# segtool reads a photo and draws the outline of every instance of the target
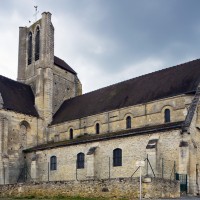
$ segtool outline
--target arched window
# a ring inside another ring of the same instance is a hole
[[[99,134],[100,132],[100,126],[98,122],[96,125],[96,134]]]
[[[126,119],[126,129],[132,128],[131,127],[131,117],[129,115]]]
[[[23,121],[19,124],[20,126],[19,136],[20,144],[20,148],[23,149],[27,147],[27,135],[29,128],[30,130],[30,125],[27,121]]]
[[[40,54],[40,31],[39,27],[37,27],[35,41],[35,61],[39,60]]]
[[[26,148],[27,138],[27,128],[23,123],[20,127],[20,138],[21,148]]]
[[[57,160],[56,156],[51,156],[50,161],[50,170],[57,170]]]
[[[84,168],[84,158],[85,160],[84,156],[85,157],[84,153],[78,153],[77,156],[77,169],[81,169]]]
[[[70,139],[73,139],[73,129],[71,127],[70,132]]]
[[[122,166],[122,150],[119,148],[115,149],[113,151],[113,166]]]
[[[164,114],[165,119],[165,123],[170,122],[170,110],[169,109],[165,109]]]
[[[28,65],[32,63],[32,34],[33,33],[29,32],[28,39]]]

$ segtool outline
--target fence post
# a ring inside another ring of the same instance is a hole
[[[176,180],[176,161],[174,161],[174,180]]]
[[[164,178],[164,159],[162,157],[162,178]]]
[[[141,166],[139,167],[140,169],[140,200],[142,200],[142,175]]]
[[[48,183],[49,181],[49,174],[50,176],[49,171],[49,161],[48,164]]]
[[[110,179],[110,174],[111,176],[110,171],[111,168],[110,163],[110,156],[109,159],[109,181]]]
[[[4,186],[5,184],[5,167],[3,163],[3,169],[4,181]]]
[[[26,164],[24,164],[24,182],[26,182]]]
[[[146,173],[148,177],[148,160],[149,162],[148,157],[148,153],[147,156],[147,173]]]
[[[77,175],[78,170],[77,169],[78,161],[76,159],[76,181],[78,181],[78,173]]]

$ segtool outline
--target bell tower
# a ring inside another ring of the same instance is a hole
[[[65,100],[82,94],[82,86],[77,76],[77,73],[63,60],[59,58],[54,55],[54,28],[51,21],[51,13],[47,12],[42,13],[42,18],[37,21],[29,27],[19,27],[19,43],[18,66],[18,81],[22,82],[31,86],[35,97],[35,106],[41,118],[44,120],[45,126],[51,123],[53,114],[54,114]]]
[[[53,86],[53,78],[54,56],[54,28],[51,21],[51,13],[47,12],[42,13],[42,18],[37,21],[29,27],[19,27],[19,42],[18,65],[18,81],[22,82],[31,86],[32,89],[35,96],[35,105],[41,118],[43,118],[48,125],[52,119],[52,108]]]

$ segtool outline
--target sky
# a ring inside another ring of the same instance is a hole
[[[52,20],[55,30],[55,55],[66,61],[78,74],[78,76],[82,83],[84,93],[119,82],[142,75],[196,59],[200,58],[200,0],[55,0],[8,0],[1,1],[0,12],[0,74],[10,78],[16,80],[17,76],[18,56],[18,32],[20,26],[30,26],[29,21],[34,22],[34,6],[37,5],[39,12],[36,18],[40,18],[42,12],[48,11],[52,13]]]

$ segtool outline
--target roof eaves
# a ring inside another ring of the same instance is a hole
[[[18,111],[4,107],[2,109],[6,111],[14,112],[15,113],[29,116],[39,118],[40,117],[37,111],[33,114],[29,113],[25,113],[25,112]]]
[[[113,109],[108,109],[102,112],[97,112],[93,113],[90,115],[84,115],[79,117],[81,118],[73,118],[65,120],[62,120],[58,122],[54,122],[54,117],[59,110],[59,109],[63,109],[61,108],[64,103],[68,101],[75,99],[73,98],[78,98],[87,94],[87,93],[76,97],[75,97],[65,100],[63,103],[54,115],[53,118],[52,122],[51,122],[50,126],[59,125],[66,122],[77,120],[83,118],[92,116],[108,112],[112,110]],[[129,106],[134,106],[143,104],[147,103],[151,103],[155,101],[164,99],[169,98],[175,97],[180,95],[189,94],[195,94],[196,90],[190,90],[192,91],[188,91],[184,93],[174,94],[176,95],[170,95],[160,98],[155,99],[151,101],[145,102],[140,103],[142,104],[135,104]],[[120,108],[117,109],[119,109],[126,108],[124,107]]]
[[[109,140],[118,138],[127,137],[146,134],[160,132],[164,132],[173,129],[180,129],[182,126],[183,121],[179,121],[181,122],[177,122],[171,123],[158,125],[149,127],[145,127],[137,129],[126,130],[117,132],[108,133],[100,135],[97,136],[101,136],[99,137],[96,136],[98,135],[91,136],[91,135],[84,138],[64,141],[55,143],[53,143],[42,145],[39,147],[35,147],[28,149],[24,150],[25,153],[28,152],[36,151],[62,147],[67,146],[77,145],[79,144],[90,143],[98,141]]]

